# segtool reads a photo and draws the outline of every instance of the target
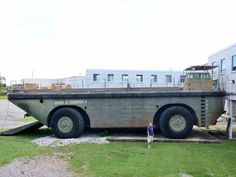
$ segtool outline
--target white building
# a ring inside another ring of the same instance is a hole
[[[72,88],[84,88],[85,86],[85,76],[71,76],[73,77],[69,77],[60,79],[57,80],[57,83],[63,83],[70,86]]]
[[[183,72],[181,71],[161,71],[155,70],[151,71],[145,70],[104,70],[88,69],[90,70],[86,70],[86,87],[91,88],[121,88],[129,86],[132,87],[178,87],[182,85],[184,80],[183,77]]]
[[[233,45],[218,52],[212,55],[208,58],[208,63],[213,66],[218,66],[218,67],[212,70],[212,74],[213,80],[215,80],[219,85],[220,90],[221,90],[225,91],[227,95],[225,99],[230,100],[233,102],[233,114],[236,116],[236,68],[236,44]]]
[[[31,83],[35,83],[40,87],[38,88],[43,88],[47,87],[52,84],[64,84],[68,85],[72,88],[116,88],[137,87],[179,87],[183,85],[184,79],[182,71],[157,71],[159,70],[154,71],[136,70],[137,71],[131,70],[104,70],[90,69],[86,71],[86,76],[75,76],[66,78],[56,79],[48,79],[26,78],[21,80],[21,84]]]
[[[21,84],[31,83],[35,83],[37,84],[39,88],[45,88],[52,84],[64,84],[70,86],[72,88],[84,88],[84,84],[85,78],[84,76],[72,76],[72,77],[56,79],[47,79],[31,78],[25,78],[21,80]]]
[[[228,93],[232,93],[236,94],[236,83],[235,85],[236,77],[236,44],[233,45],[218,52],[210,56],[208,60],[208,63],[213,66],[217,66],[218,67],[212,70],[212,74],[213,80],[214,80],[218,81],[220,89],[225,91]]]

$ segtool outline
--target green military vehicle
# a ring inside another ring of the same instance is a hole
[[[150,121],[158,126],[163,134],[167,137],[172,138],[186,138],[191,132],[194,125],[202,127],[206,127],[216,123],[218,118],[223,112],[223,100],[224,92],[214,91],[208,87],[204,88],[211,80],[210,75],[204,71],[203,73],[197,72],[199,76],[196,76],[196,71],[210,68],[200,67],[188,68],[188,72],[185,81],[184,88],[119,88],[77,89],[54,91],[41,90],[29,91],[24,90],[12,92],[8,94],[8,99],[13,103],[24,110],[29,114],[35,117],[41,123],[51,128],[54,135],[59,138],[73,138],[77,137],[87,128],[137,128],[146,127]],[[196,84],[200,82],[202,87]],[[204,72],[205,76],[201,76]],[[195,89],[191,86],[194,85]]]

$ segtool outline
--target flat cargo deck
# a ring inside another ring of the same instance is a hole
[[[104,89],[75,89],[55,91],[42,90],[22,91],[12,92],[8,94],[8,99],[59,99],[63,99],[94,98],[138,98],[145,97],[143,98],[154,97],[197,97],[201,96],[210,97],[217,97],[217,96],[221,97],[225,95],[225,92],[214,91],[210,92],[202,91],[184,91],[180,89],[175,87],[171,88],[167,88],[134,88],[130,89],[124,88],[112,89],[108,88]]]

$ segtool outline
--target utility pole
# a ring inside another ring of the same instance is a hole
[[[232,139],[232,123],[233,109],[233,105],[232,100],[229,100],[229,125],[230,123],[229,130],[229,139]]]
[[[232,121],[233,109],[232,100],[228,99],[226,101],[225,99],[226,105],[226,114],[228,117],[228,122],[226,132],[228,139],[232,139],[232,130],[233,132],[232,127]]]

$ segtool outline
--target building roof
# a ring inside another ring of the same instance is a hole
[[[200,70],[205,70],[203,71],[213,69],[217,67],[217,66],[203,65],[195,65],[197,66],[192,66],[185,69],[186,71],[195,70],[199,71]]]
[[[213,56],[225,51],[230,49],[231,48],[236,47],[236,43],[235,43],[231,45],[216,52],[209,56],[208,58],[213,57]]]

